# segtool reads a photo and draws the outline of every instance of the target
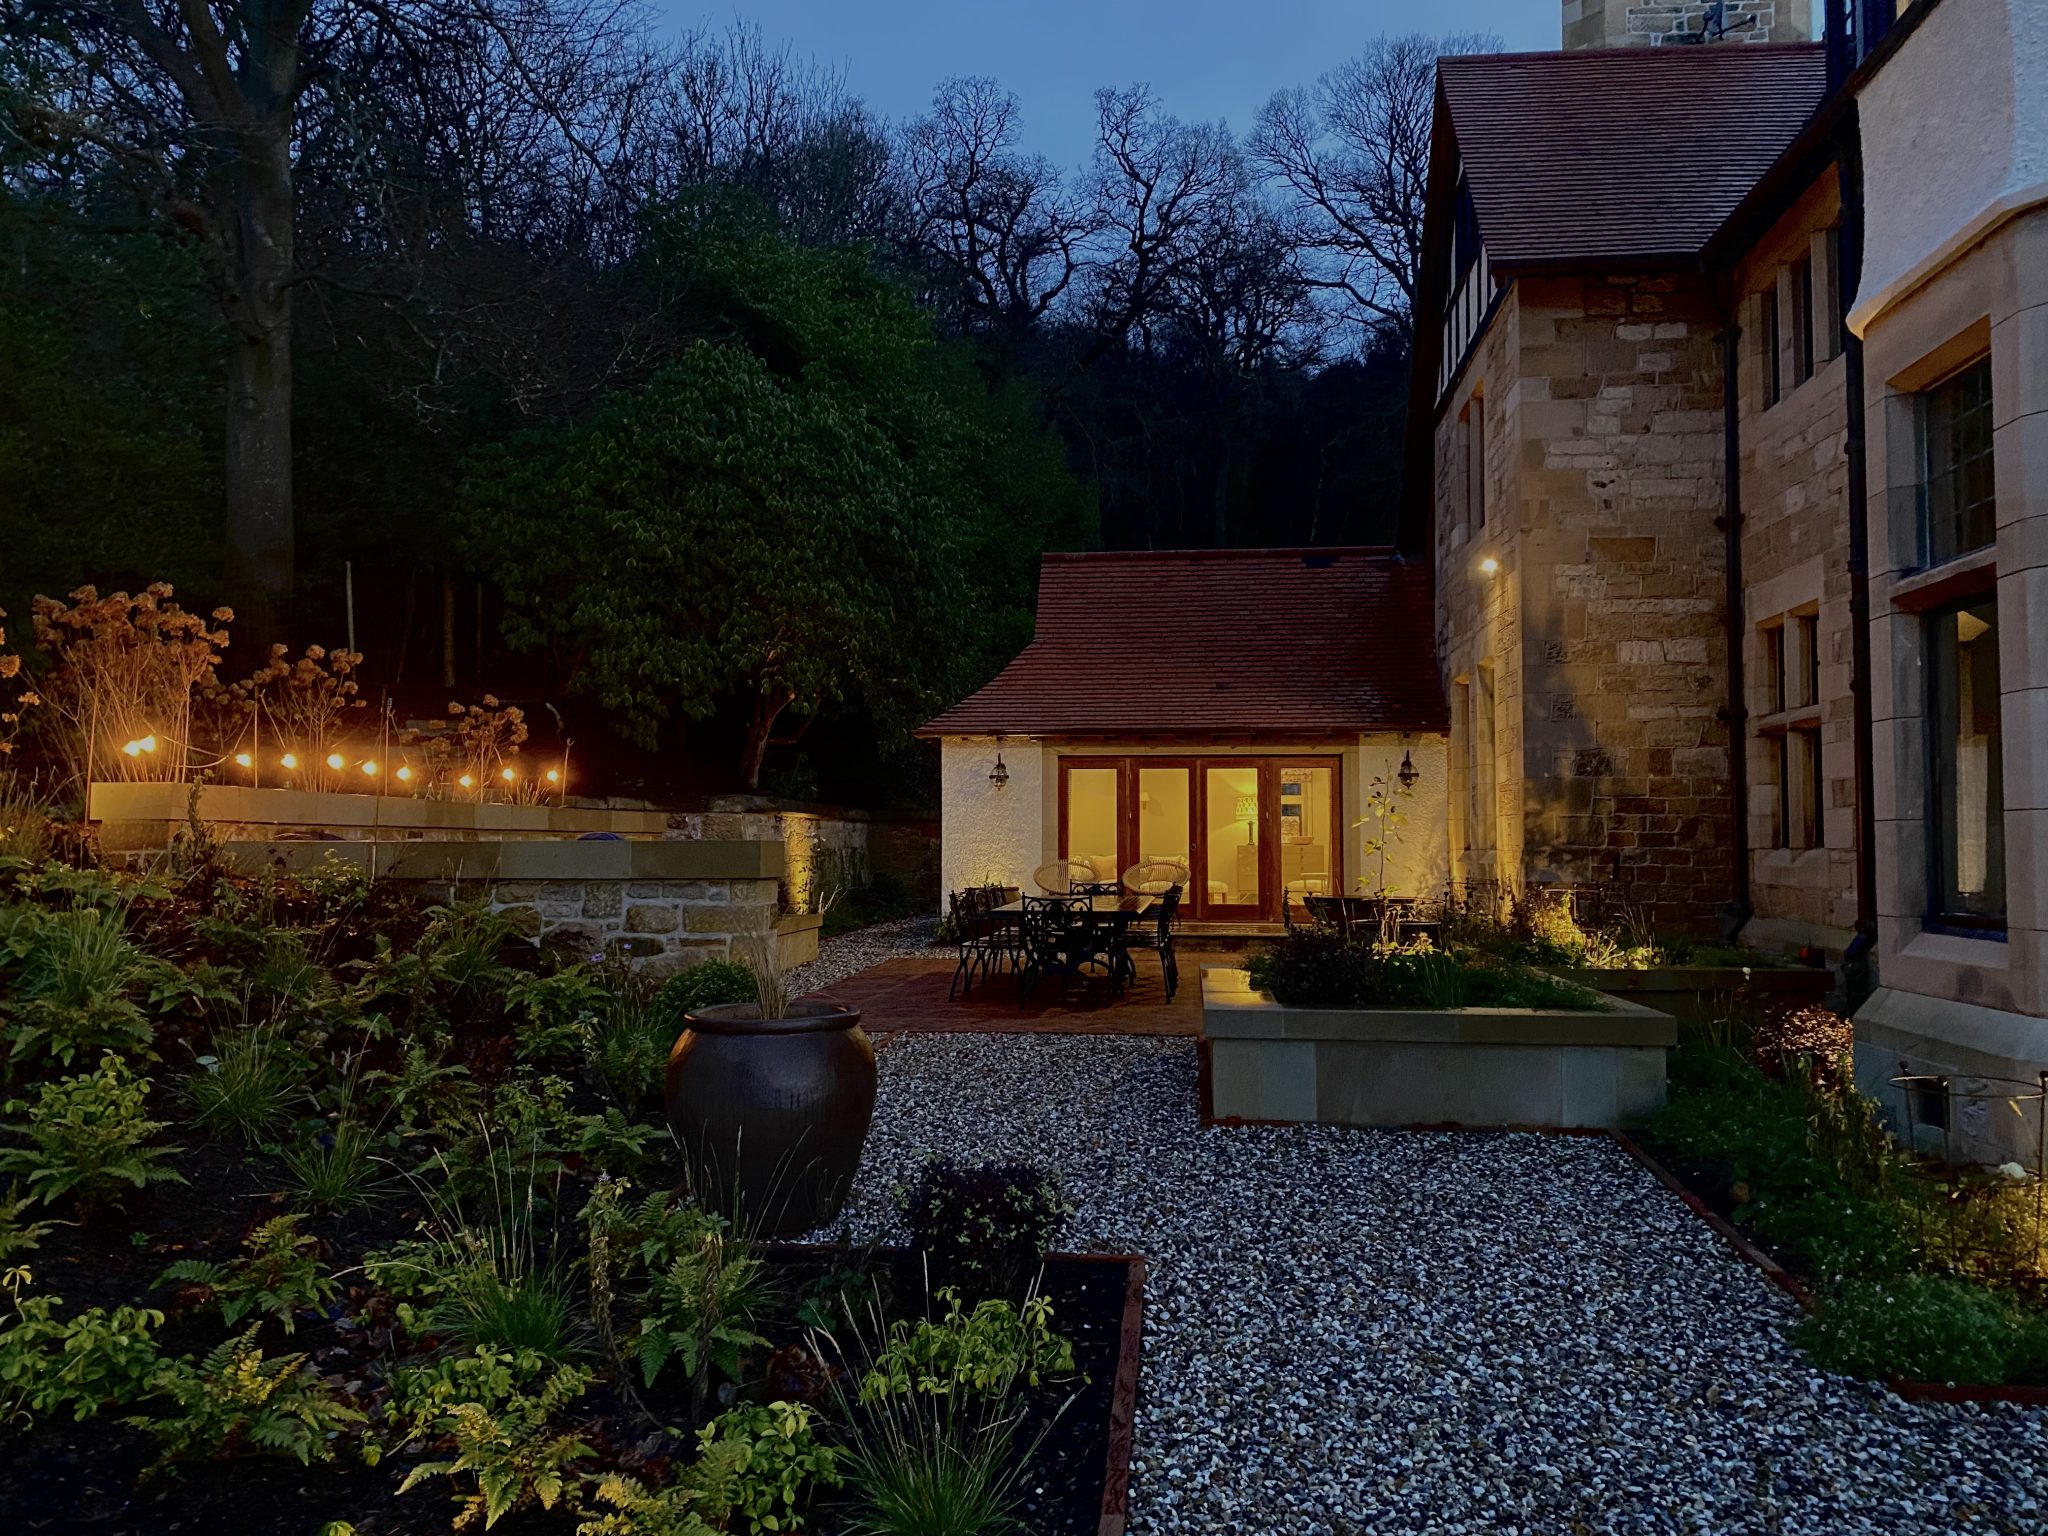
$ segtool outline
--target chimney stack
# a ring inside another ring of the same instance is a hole
[[[1642,3],[1638,0],[1563,0],[1562,47],[1567,50],[1645,46],[1698,45],[1704,43],[1759,43],[1812,41],[1811,14],[1815,0],[1668,0],[1664,3]]]

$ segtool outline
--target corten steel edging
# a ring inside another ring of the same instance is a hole
[[[1047,1252],[1043,1260],[1088,1264],[1122,1264],[1128,1266],[1109,1416],[1109,1429],[1097,1536],[1124,1536],[1128,1523],[1130,1475],[1142,1355],[1143,1293],[1148,1268],[1145,1256],[1133,1253],[1085,1253]],[[769,1242],[755,1245],[757,1254],[813,1255],[846,1251],[843,1244]],[[908,1250],[884,1247],[877,1252],[900,1253]]]

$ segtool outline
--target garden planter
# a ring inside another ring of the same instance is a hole
[[[1608,995],[1649,1007],[1701,1028],[1728,1014],[1731,1004],[1745,1002],[1758,1007],[1797,1007],[1823,1004],[1838,981],[1834,970],[1812,967],[1671,966],[1647,969],[1567,969],[1556,972],[1565,979]]]
[[[668,1061],[666,1115],[683,1155],[693,1190],[704,1205],[756,1236],[796,1235],[828,1223],[837,1215],[855,1174],[875,1103],[877,1077],[873,1044],[860,1028],[860,1012],[823,1001],[799,1001],[783,1019],[762,1019],[755,1004],[720,1005],[689,1014]]]

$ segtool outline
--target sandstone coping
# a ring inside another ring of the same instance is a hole
[[[448,882],[686,880],[780,880],[785,872],[785,849],[781,843],[749,840],[692,841],[528,840],[458,842],[341,840],[287,841],[230,841],[222,845],[228,857],[246,866],[305,873],[333,859],[380,879]]]
[[[1664,1103],[1666,1052],[1676,1043],[1678,1024],[1669,1014],[1617,997],[1596,1009],[1292,1009],[1253,989],[1241,968],[1211,966],[1203,969],[1203,1019],[1211,1114],[1218,1119],[1354,1125],[1439,1125],[1615,1128],[1654,1111]]]
[[[350,839],[373,839],[381,832],[400,838],[469,840],[494,834],[513,837],[570,837],[596,832],[637,839],[662,839],[669,823],[666,812],[551,805],[514,805],[387,795],[207,784],[199,789],[198,814],[203,822],[248,829],[302,827],[330,830]],[[102,845],[116,850],[162,846],[171,832],[185,825],[191,813],[192,786],[186,784],[101,782],[89,786],[88,818],[101,826]]]

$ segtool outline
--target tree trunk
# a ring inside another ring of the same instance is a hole
[[[748,789],[757,791],[766,752],[771,744],[775,723],[792,701],[793,695],[788,689],[777,689],[756,694],[742,765],[744,779]]]
[[[235,335],[229,358],[224,462],[230,587],[239,605],[237,633],[260,656],[272,641],[287,641],[286,623],[294,575],[291,332],[293,256],[293,188],[289,146],[291,115],[288,105],[270,120],[240,136],[240,154],[230,196],[232,231],[225,307]]]

